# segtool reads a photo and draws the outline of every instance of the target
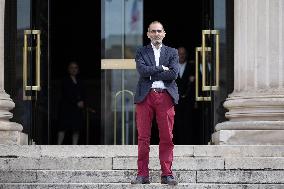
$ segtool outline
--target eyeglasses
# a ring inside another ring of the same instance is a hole
[[[153,34],[157,32],[158,33],[162,33],[164,31],[162,30],[152,30],[149,32]]]

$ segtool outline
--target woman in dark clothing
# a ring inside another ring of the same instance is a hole
[[[84,112],[83,114],[84,106],[84,88],[82,83],[77,76],[79,72],[79,65],[75,62],[71,62],[68,66],[68,73],[69,73],[68,77],[64,78],[62,84],[62,97],[60,115],[60,130],[58,134],[58,144],[62,144],[66,131],[70,131],[72,134],[72,144],[74,145],[78,144],[80,130],[83,126],[84,122]]]

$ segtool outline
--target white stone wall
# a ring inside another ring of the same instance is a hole
[[[22,134],[21,133],[22,129],[23,129],[21,125],[13,122],[10,122],[9,120],[14,115],[9,111],[15,107],[15,105],[13,101],[12,101],[10,97],[4,90],[4,18],[5,4],[5,0],[0,0],[0,144],[20,144],[21,142],[21,138]]]
[[[237,0],[235,3],[235,19],[234,23],[235,31],[235,50],[234,52],[235,56],[234,65],[235,78],[234,93],[231,95],[235,96],[239,93],[246,95],[258,95],[259,92],[269,94],[283,94],[283,78],[284,70],[283,61],[284,45],[283,14],[284,4],[283,0]]]
[[[283,16],[284,4],[284,0],[234,0],[234,92],[228,98],[223,106],[228,109],[226,116],[230,121],[217,124],[216,131],[213,135],[213,140],[215,144],[284,144],[284,93],[283,78],[284,68],[283,64],[284,42],[284,21]]]
[[[5,4],[5,0],[0,0],[0,93],[3,93],[4,89],[4,18]]]

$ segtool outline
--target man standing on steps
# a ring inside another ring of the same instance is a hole
[[[177,182],[173,176],[172,170],[173,154],[174,145],[172,141],[173,137],[172,133],[175,113],[174,106],[178,101],[178,90],[175,81],[179,73],[178,58],[178,53],[176,49],[163,45],[162,41],[166,34],[162,24],[157,21],[153,21],[148,28],[147,35],[151,42],[152,43],[139,49],[136,54],[136,67],[140,77],[138,82],[134,100],[136,105],[136,122],[138,133],[138,170],[137,177],[130,183],[135,184],[149,184],[149,170],[148,166],[149,162],[150,141],[151,131],[151,125],[154,115],[158,124],[160,142],[159,143],[159,156],[162,173],[161,178],[161,184],[177,185]]]

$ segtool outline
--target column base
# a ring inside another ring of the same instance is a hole
[[[4,120],[3,120],[1,121],[0,122],[0,144],[27,144],[27,140],[25,134],[21,132],[23,128],[20,124],[17,123]]]
[[[13,114],[9,111],[11,110],[16,106],[8,94],[3,91],[0,90],[0,144],[27,144],[27,140],[24,133],[20,132],[23,130],[23,126],[17,123],[8,121],[13,117]]]
[[[14,122],[6,121],[2,120],[1,122],[0,120],[0,144],[26,144],[28,143],[27,140],[26,134],[25,134],[21,132],[23,129],[22,125],[19,124]]]
[[[19,131],[0,131],[0,144],[12,144],[23,145],[27,145],[28,143],[27,136],[26,134]]]
[[[212,139],[212,143],[216,145],[284,145],[284,130],[221,130],[214,133],[213,132]]]

